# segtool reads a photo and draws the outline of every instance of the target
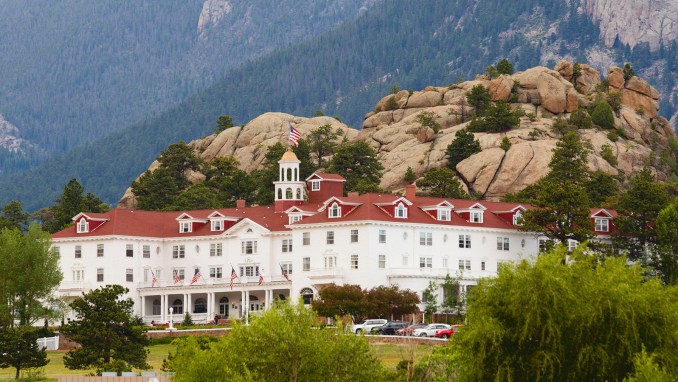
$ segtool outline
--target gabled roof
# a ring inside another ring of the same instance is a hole
[[[400,197],[396,199],[396,200],[388,202],[376,203],[374,204],[378,206],[395,205],[401,202],[405,203],[406,205],[411,206],[412,204],[414,204],[404,197]]]
[[[594,208],[596,209],[591,209],[591,217],[600,217],[613,218],[617,216],[617,212],[612,210],[608,211],[607,209],[601,208]]]
[[[344,182],[347,180],[341,176],[342,175],[327,173],[315,172],[307,178],[306,177],[306,181],[312,180],[316,179],[325,181]]]
[[[109,220],[102,214],[96,213],[87,213],[81,212],[72,218],[73,221],[81,220],[79,219],[83,217],[87,220],[90,221],[105,221]]]
[[[424,210],[429,210],[443,208],[454,208],[454,205],[449,202],[450,201],[444,200],[443,201],[437,204],[428,206],[421,206],[420,208]]]
[[[270,230],[260,225],[248,218],[244,218],[224,231],[224,234],[230,234],[246,226],[251,226],[255,228],[260,231],[266,232],[270,232]]]
[[[354,201],[346,200],[349,199],[354,199],[352,198],[338,198],[340,197],[333,196],[324,202],[322,206],[316,211],[321,212],[325,210],[329,207],[329,206],[335,202],[342,205],[352,206],[356,206],[360,204],[360,203]]]

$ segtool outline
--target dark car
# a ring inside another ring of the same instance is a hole
[[[372,333],[376,334],[387,335],[395,335],[397,330],[407,327],[407,324],[403,322],[389,322],[379,327],[372,328]]]

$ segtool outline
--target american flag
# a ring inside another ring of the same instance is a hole
[[[158,280],[157,280],[156,276],[152,270],[151,269],[152,277],[152,287],[153,287],[157,284]]]
[[[200,270],[197,268],[196,267],[195,273],[190,283],[191,285],[197,282],[202,276]]]
[[[290,279],[289,279],[287,271],[281,266],[283,265],[280,265],[280,266],[282,273],[283,277],[288,281],[290,281]]]
[[[261,285],[263,283],[264,279],[262,275],[260,273],[259,275],[259,280],[258,285]]]
[[[179,272],[175,272],[174,277],[174,284],[180,283],[182,280],[180,276]]]
[[[232,290],[233,285],[233,281],[238,277],[236,272],[232,266],[232,270],[230,280],[230,289]]]
[[[298,140],[300,139],[301,135],[301,133],[295,128],[290,124],[289,138],[290,142],[294,143],[296,147],[297,145],[298,147]]]

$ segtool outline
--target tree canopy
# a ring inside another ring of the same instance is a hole
[[[342,175],[346,180],[345,186],[348,191],[352,191],[358,184],[362,180],[374,184],[378,186],[382,178],[383,165],[378,161],[375,151],[365,142],[359,141],[351,144],[345,144],[337,147],[329,168],[330,172]]]
[[[332,284],[319,289],[318,298],[312,301],[312,306],[320,315],[328,317],[349,316],[355,322],[360,322],[369,317],[386,317],[392,319],[418,311],[417,305],[419,301],[417,294],[408,290],[401,290],[396,286],[381,286],[366,290],[362,289],[359,285],[338,285]]]
[[[456,132],[454,140],[450,143],[446,149],[446,155],[448,159],[448,167],[453,170],[455,170],[458,163],[476,153],[481,151],[480,142],[474,137],[473,133],[464,128]]]
[[[456,173],[450,169],[445,167],[443,168],[433,168],[428,170],[424,175],[424,177],[416,182],[417,187],[423,191],[428,193],[428,195],[434,197],[463,199],[468,198],[468,196],[462,187],[456,176]]]
[[[47,365],[48,361],[45,349],[39,349],[37,341],[38,337],[38,333],[35,328],[24,326],[15,328],[4,327],[0,328],[0,368],[14,367],[16,371],[14,379],[19,379],[21,370],[41,367]]]

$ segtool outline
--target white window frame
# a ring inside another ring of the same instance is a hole
[[[420,257],[420,262],[419,266],[421,270],[422,269],[427,268],[432,269],[432,257]]]
[[[358,269],[359,267],[359,258],[358,254],[351,254],[351,269]]]
[[[189,221],[180,221],[179,224],[179,232],[182,233],[188,233],[192,232],[192,223]]]
[[[290,275],[293,273],[293,266],[291,262],[284,262],[280,264],[281,266],[282,272],[284,272]]]
[[[97,257],[104,257],[105,251],[104,244],[97,244]]]
[[[306,272],[310,271],[310,262],[311,258],[309,257],[303,257],[302,260],[302,269],[305,273]]]
[[[258,254],[258,251],[257,246],[258,248],[257,240],[243,240],[241,243],[241,254],[246,255],[254,255]]]
[[[185,280],[185,270],[182,268],[176,268],[174,269],[173,270],[173,280],[175,279],[178,274],[180,280],[183,281]]]
[[[401,202],[395,207],[394,212],[394,216],[395,218],[399,218],[406,219],[408,214],[407,208],[404,203]]]
[[[97,282],[104,282],[104,268],[97,268]]]
[[[172,249],[172,258],[175,259],[181,258],[185,258],[185,245],[174,245]]]
[[[134,269],[132,268],[127,268],[126,271],[126,282],[134,282]]]
[[[460,234],[459,237],[459,248],[470,249],[471,247],[471,236],[467,234]]]
[[[327,231],[326,236],[326,244],[329,245],[333,245],[335,241],[334,231]]]
[[[80,245],[76,245],[74,249],[74,258],[82,258],[82,246]]]
[[[568,251],[570,252],[574,251],[579,244],[579,241],[572,239],[568,239]]]
[[[333,269],[335,269],[337,266],[337,256],[331,255],[329,256],[324,256],[324,265],[326,270]]]
[[[379,235],[378,237],[379,243],[386,243],[386,230],[384,229],[380,229],[379,231]]]
[[[486,261],[481,261],[481,271],[486,271]]]
[[[382,254],[378,255],[378,268],[383,269],[385,268],[386,262],[386,256],[385,254]]]
[[[318,180],[314,180],[312,181],[311,182],[311,190],[314,191],[319,191],[321,186],[320,185],[321,182]]]
[[[521,211],[517,211],[513,216],[513,224],[517,226],[523,225],[519,222],[519,220],[523,215]]]
[[[340,208],[338,203],[336,202],[333,202],[328,210],[328,217],[331,218],[340,218],[341,216],[341,208]]]
[[[459,270],[465,270],[469,271],[472,269],[471,266],[471,260],[469,259],[459,259]]]
[[[142,257],[145,258],[150,258],[150,254],[151,248],[150,250],[150,245],[143,245],[142,248]]]
[[[470,211],[469,221],[473,223],[483,223],[483,211]]]
[[[210,246],[210,257],[218,257],[223,255],[223,244],[221,243],[211,243]]]
[[[283,239],[282,242],[282,252],[285,253],[291,253],[293,248],[292,239]]]
[[[447,208],[442,208],[437,210],[437,219],[440,221],[451,221],[451,210]]]
[[[307,246],[310,245],[310,232],[303,232],[302,235],[302,244],[303,246]]]
[[[300,215],[296,215],[297,214],[293,215],[289,215],[289,224],[292,224],[297,222],[301,220],[302,218],[302,216]]]
[[[430,232],[420,232],[420,246],[432,246],[432,233]]]
[[[358,229],[352,229],[350,232],[350,242],[353,243],[358,243],[359,237],[359,233]]]
[[[595,218],[595,231],[598,232],[609,232],[609,218]]]
[[[211,231],[223,231],[224,227],[224,220],[222,219],[211,220]]]
[[[209,268],[210,276],[210,278],[215,279],[222,279],[223,277],[223,267],[217,266],[213,266]]]
[[[507,237],[497,237],[497,250],[502,251],[509,251],[510,245],[510,239]]]
[[[126,248],[125,253],[126,253],[126,257],[134,257],[134,245],[132,244],[126,244]]]
[[[85,233],[89,232],[89,223],[84,217],[80,219],[77,225],[77,233]]]

